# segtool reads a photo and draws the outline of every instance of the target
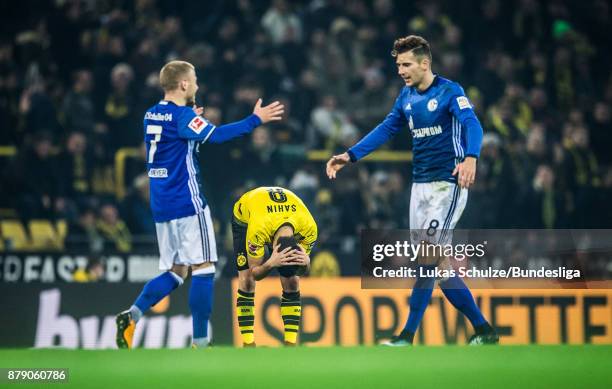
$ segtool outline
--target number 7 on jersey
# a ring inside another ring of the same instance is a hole
[[[150,146],[148,156],[148,163],[153,163],[155,153],[157,149],[157,144],[161,139],[162,130],[162,126],[158,125],[147,125],[146,133],[155,135],[155,137],[150,140]]]

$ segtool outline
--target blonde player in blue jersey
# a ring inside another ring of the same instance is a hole
[[[210,211],[202,191],[199,173],[198,145],[205,142],[221,143],[251,132],[262,123],[280,120],[283,113],[283,107],[278,101],[262,108],[262,99],[258,100],[251,115],[241,121],[217,127],[209,123],[202,115],[203,109],[195,106],[195,95],[198,88],[195,70],[192,64],[182,61],[171,61],[160,70],[160,84],[165,93],[163,100],[146,111],[144,118],[144,137],[147,153],[147,168],[150,179],[150,194],[151,208],[156,227],[160,256],[160,269],[164,272],[148,282],[130,309],[118,314],[116,319],[117,329],[116,341],[119,348],[131,348],[136,323],[148,309],[181,285],[191,267],[192,273],[189,301],[193,324],[192,344],[196,347],[208,346],[208,322],[212,307],[214,273],[217,256],[215,239]]]
[[[326,171],[329,178],[334,179],[338,171],[351,162],[356,162],[375,150],[404,128],[409,127],[413,141],[413,181],[410,203],[410,230],[415,231],[434,231],[425,241],[432,244],[449,244],[452,240],[452,232],[466,205],[469,187],[475,181],[476,163],[480,153],[483,131],[470,103],[460,85],[433,73],[431,68],[432,58],[429,43],[422,37],[412,35],[395,40],[392,55],[396,61],[399,76],[404,80],[405,85],[396,100],[393,108],[384,121],[346,152],[332,157],[327,163]],[[468,317],[475,330],[475,334],[470,340],[470,344],[497,343],[498,337],[495,331],[485,319],[475,302],[471,293],[461,278],[453,277],[438,283],[445,295],[452,304]],[[416,280],[410,299],[410,311],[406,324],[400,334],[392,338],[388,345],[395,346],[410,345],[430,300],[435,279],[422,277]],[[436,265],[442,258],[421,258],[419,263],[426,267]],[[419,233],[417,241],[424,236]]]

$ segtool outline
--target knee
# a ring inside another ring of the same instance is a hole
[[[172,269],[170,271],[179,277],[183,280],[185,280],[188,274],[188,269],[186,266],[180,265],[173,265]]]
[[[253,276],[249,270],[244,270],[246,271],[240,271],[239,274],[239,289],[245,292],[249,292],[250,293],[254,292],[255,288],[255,284],[256,282]]]
[[[298,292],[299,290],[299,277],[295,276],[291,276],[293,277],[283,277],[281,278],[282,288],[284,292]]]
[[[255,281],[253,280],[245,280],[239,283],[239,289],[245,292],[249,292],[250,293],[254,292],[255,288]]]

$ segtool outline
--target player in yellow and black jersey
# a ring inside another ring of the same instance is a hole
[[[299,283],[299,276],[307,271],[310,265],[310,252],[317,238],[317,226],[312,216],[302,200],[289,190],[278,187],[259,187],[244,194],[234,205],[232,227],[235,259],[239,275],[239,287],[236,306],[237,318],[244,346],[254,346],[254,323],[255,311],[254,302],[255,282],[266,277],[272,269],[277,268],[282,286],[281,313],[284,325],[284,340],[286,345],[296,345],[301,315],[301,305]],[[265,260],[265,246],[270,248],[271,255]]]

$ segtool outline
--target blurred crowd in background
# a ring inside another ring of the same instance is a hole
[[[320,243],[354,251],[361,228],[407,228],[412,166],[407,162],[362,162],[342,171],[335,183],[324,176],[324,161],[306,157],[309,150],[325,150],[328,156],[345,150],[385,118],[402,86],[390,53],[394,39],[410,34],[422,35],[432,44],[434,72],[463,85],[485,129],[476,182],[459,228],[608,228],[612,226],[612,77],[610,71],[610,3],[604,0],[579,2],[523,0],[411,1],[387,0],[235,1],[56,1],[43,3],[24,1],[1,5],[0,46],[0,145],[15,146],[16,154],[1,161],[0,208],[13,210],[18,219],[66,219],[69,225],[66,246],[85,244],[92,250],[114,249],[126,252],[142,237],[154,240],[154,226],[148,206],[148,185],[143,158],[127,166],[127,195],[117,197],[115,167],[117,150],[127,147],[143,149],[142,113],[163,96],[158,83],[159,70],[168,60],[183,59],[195,64],[200,85],[197,101],[213,124],[233,122],[250,114],[257,98],[285,103],[285,120],[257,128],[252,135],[223,145],[203,145],[200,149],[203,189],[214,215],[220,251],[229,253],[231,205],[241,194],[256,186],[282,185],[295,191],[308,204],[320,226]],[[384,147],[389,150],[410,151],[410,136],[407,130]]]

